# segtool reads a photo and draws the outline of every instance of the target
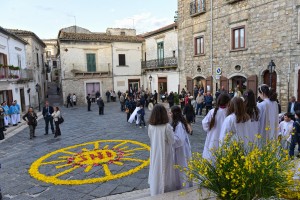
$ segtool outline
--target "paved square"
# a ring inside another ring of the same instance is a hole
[[[37,137],[33,140],[29,140],[29,130],[27,126],[24,130],[0,143],[0,162],[3,166],[0,170],[0,183],[4,199],[20,199],[24,200],[29,199],[54,200],[79,199],[91,199],[121,193],[148,188],[148,167],[145,168],[129,176],[103,183],[99,183],[80,185],[54,185],[39,181],[33,178],[28,174],[28,170],[32,163],[42,156],[59,149],[78,144],[100,140],[134,140],[149,145],[149,139],[147,133],[147,128],[140,128],[126,122],[126,114],[120,111],[120,107],[118,102],[114,103],[106,103],[103,117],[98,115],[98,108],[96,104],[92,104],[92,112],[87,112],[87,107],[61,108],[65,122],[61,125],[62,137],[55,139],[52,134],[44,135],[44,120],[39,120],[36,132]],[[201,127],[201,118],[197,117],[196,124],[193,125],[194,133],[190,138],[193,152],[202,151],[206,133],[205,135]],[[84,172],[75,174],[79,178],[83,178],[91,173],[97,173],[97,167],[89,173]],[[122,166],[122,170],[130,169],[130,164]],[[146,160],[149,156],[149,152],[141,156]],[[146,120],[149,116],[149,111],[146,110]]]

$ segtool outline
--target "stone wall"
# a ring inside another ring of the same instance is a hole
[[[221,0],[213,1],[213,61],[211,69],[211,22],[210,1],[206,1],[206,12],[197,16],[190,17],[190,0],[178,1],[178,11],[179,19],[178,24],[179,62],[179,66],[182,72],[180,81],[182,85],[186,85],[187,77],[193,78],[198,77],[206,78],[213,76],[213,86],[215,92],[217,82],[220,88],[220,82],[216,78],[216,67],[222,67],[222,76],[230,79],[235,76],[241,76],[247,78],[252,75],[257,75],[259,84],[264,83],[263,76],[271,59],[276,63],[277,85],[276,89],[279,95],[280,102],[285,105],[288,99],[287,91],[289,86],[289,95],[295,95],[297,98],[297,90],[298,70],[300,63],[300,49],[298,37],[298,12],[300,1],[289,1],[277,0],[279,1],[266,0],[262,1],[258,0],[249,1],[243,0],[230,4],[225,0]],[[232,51],[231,47],[232,37],[232,28],[245,26],[246,48],[241,51]],[[194,37],[199,35],[204,36],[204,55],[198,56],[194,56]],[[241,65],[241,70],[235,70],[235,65]],[[201,72],[197,71],[198,67],[201,67]],[[287,83],[290,79],[290,84]]]

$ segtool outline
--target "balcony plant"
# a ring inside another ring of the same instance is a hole
[[[9,66],[8,66],[10,70],[20,70],[20,67],[11,65]]]
[[[260,140],[261,135],[257,135],[257,142],[245,145],[243,140],[232,140],[227,137],[220,148],[211,151],[215,160],[210,161],[203,158],[201,154],[197,153],[193,155],[192,159],[189,163],[187,168],[179,168],[184,171],[189,179],[188,181],[193,181],[199,184],[200,192],[202,187],[213,192],[218,199],[227,200],[248,200],[274,197],[279,198],[283,197],[285,198],[296,199],[300,198],[299,186],[292,180],[295,173],[294,165],[293,161],[289,158],[288,152],[280,147],[280,144],[277,140],[269,141],[264,146]]]

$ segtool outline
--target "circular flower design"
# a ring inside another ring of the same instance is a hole
[[[108,181],[121,178],[135,173],[149,165],[150,159],[148,158],[150,147],[147,145],[136,141],[128,140],[100,140],[76,145],[60,149],[43,156],[34,162],[29,169],[29,174],[36,179],[41,181],[58,185],[77,185]],[[146,156],[148,159],[144,159]]]

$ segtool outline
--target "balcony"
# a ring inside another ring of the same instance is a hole
[[[90,72],[78,70],[76,70],[75,69],[70,71],[73,73],[74,77],[83,78],[95,78],[108,77],[112,74],[111,73],[110,71],[100,71]]]
[[[19,67],[9,66],[5,66],[1,65],[0,70],[0,80],[10,80],[10,79],[14,80],[18,80],[20,77],[20,69]]]
[[[164,69],[177,68],[178,64],[177,62],[177,58],[175,57],[168,57],[170,58],[158,59],[146,61],[142,61],[142,68],[147,69]]]
[[[206,7],[205,5],[206,1],[204,0],[192,0],[194,1],[190,2],[190,16],[192,17],[202,14],[206,12]]]

